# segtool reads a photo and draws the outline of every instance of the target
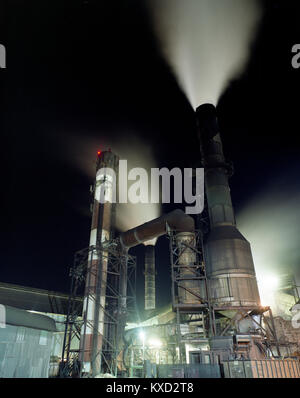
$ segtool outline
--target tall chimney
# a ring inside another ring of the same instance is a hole
[[[104,331],[104,315],[106,296],[108,253],[103,252],[99,253],[95,250],[89,252],[88,264],[83,305],[83,325],[81,330],[80,347],[80,360],[82,364],[82,371],[93,377],[100,373],[101,365],[101,353]],[[90,238],[90,247],[94,247],[106,241],[112,240],[112,230],[113,220],[115,213],[115,201],[113,202],[114,189],[116,182],[113,177],[117,178],[117,173],[119,158],[110,151],[100,152],[99,150],[98,154],[96,170],[96,178],[94,188],[94,197]],[[114,176],[111,170],[116,174]]]
[[[232,172],[231,165],[225,161],[218,125],[215,107],[209,103],[197,107],[196,114],[203,166],[205,170],[205,184],[210,224],[210,231],[204,244],[204,249],[206,268],[212,302],[218,307],[256,306],[260,304],[260,300],[250,245],[241,233],[237,230],[228,180]]]
[[[155,246],[153,245],[146,245],[145,250],[145,269],[144,273],[145,277],[145,310],[151,310],[155,309],[155,273],[156,275],[155,268]]]

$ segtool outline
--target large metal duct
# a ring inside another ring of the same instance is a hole
[[[204,250],[207,276],[209,280],[209,288],[212,302],[218,306],[255,306],[260,304],[260,300],[251,250],[249,243],[237,229],[232,204],[228,179],[231,174],[231,165],[225,161],[217,120],[215,107],[209,103],[197,107],[196,113],[203,165],[205,170],[205,184],[210,223],[210,231],[204,245]]]
[[[120,242],[123,249],[126,250],[139,244],[146,242],[163,235],[167,233],[169,229],[174,230],[178,233],[179,232],[194,232],[195,226],[193,218],[187,215],[181,210],[177,209],[167,214],[122,233],[120,236]]]
[[[156,273],[155,268],[155,246],[153,245],[147,245],[145,248],[145,268],[144,272],[145,280],[145,310],[151,310],[155,309],[155,277]]]
[[[121,234],[120,237],[120,243],[123,250],[128,250],[129,248],[156,238],[165,234],[170,230],[176,231],[176,244],[178,248],[178,266],[180,267],[181,279],[180,287],[178,293],[180,303],[184,304],[199,303],[199,294],[200,290],[199,281],[191,280],[195,275],[194,270],[191,266],[195,264],[196,258],[193,247],[196,247],[195,226],[193,218],[187,215],[181,210],[177,209],[167,214]],[[193,294],[194,291],[197,295]]]
[[[108,253],[104,252],[98,253],[94,251],[89,255],[83,306],[83,325],[81,331],[80,347],[81,357],[80,359],[83,367],[83,372],[95,376],[100,372],[101,362],[101,356],[98,352],[101,350],[104,331],[104,317],[107,277]],[[115,203],[112,203],[113,199],[115,183],[113,173],[109,170],[114,170],[116,179],[117,177],[118,157],[109,151],[98,153],[96,172],[96,179],[94,189],[94,198],[92,220],[90,239],[90,247],[108,241],[112,238],[111,228],[113,223],[113,218],[115,214]]]

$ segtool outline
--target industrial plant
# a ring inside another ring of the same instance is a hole
[[[300,378],[300,331],[295,310],[299,302],[299,294],[293,275],[282,276],[280,294],[285,297],[284,310],[280,316],[272,312],[272,308],[261,304],[255,269],[250,244],[238,229],[230,193],[229,180],[233,172],[233,166],[224,156],[216,109],[212,104],[205,104],[198,107],[195,113],[199,143],[199,161],[205,172],[205,207],[201,214],[194,216],[178,209],[129,230],[118,233],[115,228],[116,204],[113,200],[113,177],[107,170],[118,172],[119,158],[112,150],[98,151],[95,180],[92,187],[93,203],[89,246],[75,253],[74,263],[70,269],[70,295],[0,283],[0,301],[5,322],[0,329],[0,377],[113,378]],[[165,234],[169,242],[169,263],[167,267],[170,279],[171,303],[163,307],[156,298],[156,248],[152,241]],[[129,249],[144,243],[144,311],[138,310],[136,290],[137,261]]]

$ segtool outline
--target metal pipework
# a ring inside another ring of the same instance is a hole
[[[155,309],[155,273],[156,275],[155,268],[155,246],[153,245],[147,245],[145,248],[145,269],[144,273],[145,277],[145,310],[151,310]]]
[[[84,373],[88,373],[93,376],[99,374],[101,366],[101,352],[104,330],[104,317],[107,277],[108,253],[103,250],[100,255],[96,250],[90,252],[87,271],[83,307],[83,318],[84,322],[81,330],[80,347],[82,369]],[[118,157],[109,151],[98,153],[96,172],[96,179],[94,189],[94,196],[92,220],[90,239],[90,246],[96,246],[112,238],[112,225],[115,212],[115,204],[113,200],[114,183],[112,174],[104,168],[113,169],[117,175]],[[104,200],[100,202],[101,196]]]
[[[207,276],[209,280],[210,295],[212,300],[216,305],[225,306],[244,306],[259,305],[260,301],[250,245],[236,227],[228,180],[232,172],[232,166],[225,161],[215,107],[210,104],[204,104],[197,108],[196,113],[202,160],[205,171],[205,184],[210,223],[210,232],[204,244],[204,250]]]
[[[128,249],[135,246],[163,235],[167,233],[169,228],[178,232],[194,232],[195,228],[194,222],[193,218],[187,215],[181,210],[178,209],[144,224],[135,228],[129,230],[125,232],[120,235],[120,243],[124,250]]]
[[[195,231],[195,226],[193,218],[187,215],[181,210],[174,210],[174,211],[121,234],[120,237],[120,244],[124,251],[132,247],[163,235],[167,233],[169,229],[176,231],[176,244],[180,253],[178,263],[180,267],[181,287],[178,292],[181,303],[186,304],[194,302],[200,302],[192,292],[197,291],[199,296],[200,287],[198,281],[192,281],[188,279],[195,276],[191,266],[195,263],[196,259],[195,253],[192,248],[196,246]]]

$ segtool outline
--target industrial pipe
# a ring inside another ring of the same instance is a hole
[[[134,228],[122,233],[120,236],[120,243],[123,249],[126,250],[137,245],[153,239],[163,235],[167,233],[169,229],[174,230],[177,232],[194,232],[195,226],[193,218],[187,215],[181,210],[177,209],[167,214]]]
[[[196,261],[196,256],[194,248],[196,248],[195,227],[194,219],[190,216],[186,215],[182,210],[177,209],[167,214],[125,232],[120,235],[120,243],[123,251],[140,244],[166,234],[170,229],[176,232],[175,238],[178,251],[178,265],[180,268],[180,276],[181,280],[178,286],[178,296],[180,304],[188,304],[195,303],[199,304],[199,299],[200,287],[199,280],[195,280],[195,272],[192,267]]]

